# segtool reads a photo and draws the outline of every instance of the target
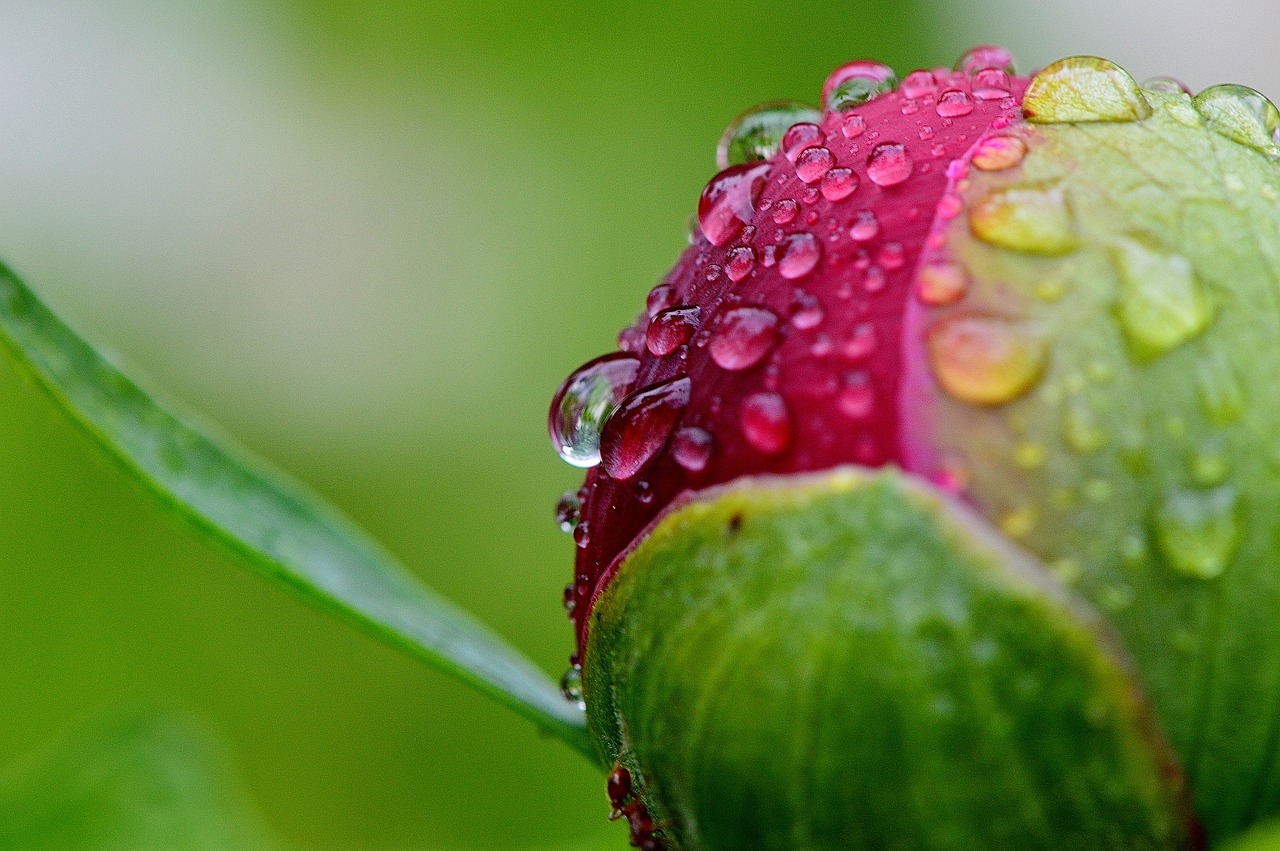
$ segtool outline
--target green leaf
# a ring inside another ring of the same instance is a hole
[[[589,721],[609,759],[621,759],[658,825],[685,851],[747,847],[759,849],[956,848],[1013,849],[1102,848],[1161,849],[1181,847],[1189,814],[1182,778],[1117,644],[1100,617],[969,509],[891,468],[875,474],[849,467],[821,475],[760,477],[704,492],[667,514],[624,561],[592,611],[584,669]]]
[[[18,361],[94,439],[161,500],[207,535],[229,546],[256,571],[299,592],[302,596],[477,689],[589,755],[583,719],[543,672],[471,616],[423,586],[382,549],[329,505],[260,461],[166,410],[67,326],[5,267],[0,266],[0,335]]]
[[[161,848],[182,851],[200,849],[265,849],[276,845],[238,791],[223,754],[209,737],[179,718],[146,711],[101,723],[46,753],[29,758],[0,775],[0,847],[28,849],[128,849]]]

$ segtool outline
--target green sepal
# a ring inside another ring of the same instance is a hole
[[[819,475],[748,479],[703,494],[669,511],[622,563],[592,610],[584,667],[588,722],[606,761],[622,760],[671,846],[684,849],[1172,848],[1184,845],[1187,820],[1181,776],[1111,635],[1097,615],[968,509],[892,469],[874,473],[846,468]]]

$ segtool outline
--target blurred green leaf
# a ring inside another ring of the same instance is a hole
[[[258,572],[295,590],[303,596],[488,695],[589,755],[583,719],[542,671],[471,616],[423,586],[382,549],[329,505],[247,453],[170,413],[71,330],[7,269],[0,265],[0,335],[18,361],[92,437],[165,504],[208,536],[228,546]]]
[[[101,723],[47,753],[32,757],[0,776],[0,847],[30,849],[240,849],[264,849],[275,845],[239,793],[223,755],[207,735],[178,718],[149,712],[132,714]]]

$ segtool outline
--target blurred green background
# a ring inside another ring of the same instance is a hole
[[[555,498],[581,476],[555,458],[544,435],[545,408],[561,377],[609,347],[652,283],[675,259],[723,126],[749,104],[780,97],[815,100],[826,72],[847,59],[870,55],[902,69],[949,62],[973,41],[1003,40],[1030,68],[1067,53],[1105,52],[1141,75],[1168,71],[1198,86],[1233,78],[1278,93],[1269,44],[1280,23],[1262,2],[1229,2],[1186,49],[1191,18],[1121,23],[1100,8],[1044,11],[1041,4],[884,3],[580,4],[401,2],[50,2],[0,3],[0,255],[87,336],[114,350],[139,373],[336,502],[435,587],[467,606],[557,676],[573,644],[558,598],[570,573],[571,545],[550,519]],[[124,705],[155,704],[191,715],[224,739],[244,792],[284,844],[320,848],[624,848],[625,829],[607,823],[602,778],[579,757],[449,680],[316,613],[175,525],[107,463],[6,363],[0,365],[0,667],[0,765]]]

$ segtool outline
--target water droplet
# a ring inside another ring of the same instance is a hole
[[[646,313],[651,318],[676,304],[678,296],[673,287],[665,284],[660,284],[652,289],[646,298]]]
[[[859,137],[866,131],[866,123],[864,117],[854,111],[844,116],[841,122],[841,132],[844,137],[850,139]]]
[[[1167,76],[1156,76],[1142,82],[1142,88],[1150,92],[1173,95],[1190,95],[1191,91],[1187,86],[1177,79]]]
[[[800,330],[809,330],[820,325],[824,318],[824,312],[821,303],[817,297],[799,290],[792,303],[790,317],[792,326]]]
[[[559,499],[555,508],[555,518],[558,526],[564,533],[571,533],[580,520],[581,502],[576,491],[567,491]]]
[[[1208,491],[1175,489],[1166,494],[1155,516],[1155,536],[1160,549],[1170,566],[1179,573],[1192,578],[1212,579],[1222,575],[1234,556],[1241,536],[1240,520],[1237,509],[1237,495],[1233,487],[1224,486]]]
[[[917,285],[917,295],[922,303],[932,306],[951,304],[959,300],[967,290],[969,282],[966,272],[957,264],[945,261],[925,264],[919,271]]]
[[[633,478],[653,459],[666,443],[688,404],[691,382],[686,376],[652,385],[632,393],[624,399],[613,416],[606,422],[601,439],[601,456],[605,471],[616,480],[624,481]]]
[[[755,205],[766,181],[769,168],[767,162],[732,166],[720,172],[706,186],[699,201],[697,215],[702,232],[711,243],[718,246],[724,245],[740,234],[752,217]]]
[[[1063,436],[1068,447],[1079,455],[1091,455],[1099,451],[1108,442],[1108,434],[1102,427],[1093,408],[1081,394],[1075,393],[1068,398],[1063,415]]]
[[[622,401],[635,379],[639,364],[635,357],[624,353],[613,353],[588,362],[568,377],[553,399],[549,413],[548,426],[553,445],[561,458],[576,467],[592,467],[600,462],[600,435],[606,421]]]
[[[963,200],[956,194],[948,192],[940,197],[935,210],[936,216],[944,221],[948,221],[954,218],[962,212],[964,208]]]
[[[735,371],[748,369],[761,362],[779,341],[779,318],[771,311],[762,307],[743,306],[732,308],[719,315],[715,321],[709,345],[710,354],[715,363],[725,370]]]
[[[769,160],[778,152],[784,135],[789,128],[798,123],[816,123],[821,121],[822,115],[819,110],[804,104],[785,101],[776,101],[759,105],[743,113],[731,123],[722,136],[717,147],[717,165],[721,170],[733,165]]]
[[[582,676],[580,666],[574,665],[567,670],[560,681],[561,691],[567,701],[573,704],[580,710],[585,711],[585,703],[582,685]]]
[[[1011,92],[1011,81],[1008,73],[1000,69],[994,68],[979,70],[973,77],[971,87],[973,95],[976,99],[983,101],[1000,100],[1009,96]]]
[[[778,262],[778,270],[782,277],[791,280],[802,278],[814,269],[820,259],[821,251],[820,246],[810,233],[798,233],[787,237],[783,254]]]
[[[820,146],[825,143],[825,134],[820,126],[814,123],[802,122],[794,125],[787,130],[783,137],[782,144],[782,150],[788,161],[794,164],[796,160],[803,151],[809,147]]]
[[[633,790],[632,779],[628,770],[619,763],[615,763],[607,782],[607,793],[611,806],[616,814],[613,818],[619,817],[632,798]]]
[[[1151,115],[1152,108],[1134,79],[1123,69],[1111,62],[1097,57],[1078,56],[1057,61],[1040,71],[1031,81],[1024,95],[1022,108],[1025,118],[1032,123],[1108,122],[1141,120]]]
[[[696,306],[685,306],[666,309],[658,314],[649,324],[646,335],[646,347],[651,354],[661,357],[669,354],[688,342],[698,328],[700,313],[700,308]]]
[[[852,194],[858,188],[859,180],[856,174],[852,169],[841,167],[830,169],[822,178],[820,187],[823,196],[828,200],[834,202],[840,201]]]
[[[980,239],[994,245],[1025,253],[1059,255],[1071,252],[1078,246],[1074,218],[1061,188],[1056,186],[1006,189],[989,194],[970,209],[969,215],[971,230]]]
[[[584,549],[589,545],[590,537],[590,528],[588,522],[580,522],[573,528],[573,539],[577,548]]]
[[[748,246],[739,246],[729,251],[726,257],[725,272],[729,279],[735,283],[742,281],[751,273],[755,264],[755,252]]]
[[[799,211],[799,206],[795,200],[787,198],[778,201],[773,208],[772,217],[775,223],[779,225],[784,225],[789,224],[796,219]]]
[[[864,60],[858,60],[839,67],[829,75],[823,86],[823,100],[830,111],[844,111],[864,103],[884,93],[892,91],[897,84],[897,79],[892,69],[882,64]]]
[[[932,72],[924,69],[910,72],[902,81],[900,90],[905,97],[911,99],[919,98],[932,94],[936,91],[937,85]]]
[[[840,412],[851,419],[858,420],[865,419],[873,413],[875,405],[875,392],[867,374],[863,372],[856,372],[848,376],[837,398],[837,407]]]
[[[1272,102],[1254,89],[1242,85],[1226,84],[1207,88],[1193,99],[1193,105],[1210,129],[1223,136],[1272,157],[1280,157],[1280,112]]]
[[[855,215],[848,229],[849,236],[855,241],[864,242],[874,239],[879,232],[879,221],[873,212],[869,210],[862,210]]]
[[[938,115],[944,118],[951,118],[960,117],[970,114],[974,108],[973,100],[967,92],[957,89],[950,89],[942,93],[938,98],[935,108]]]
[[[996,69],[1015,74],[1015,65],[1013,56],[1006,48],[996,45],[981,45],[970,49],[960,56],[954,65],[954,69],[970,76],[987,69]]]
[[[713,449],[713,439],[710,433],[698,427],[686,427],[678,430],[672,440],[671,453],[677,464],[688,472],[699,472],[705,469],[709,462]]]
[[[1151,237],[1119,237],[1113,245],[1112,256],[1119,273],[1120,283],[1116,315],[1133,352],[1140,360],[1149,361],[1201,334],[1212,320],[1212,307],[1187,258],[1164,249]]]
[[[902,244],[897,242],[887,242],[876,253],[876,262],[887,271],[895,271],[903,267],[906,261],[906,253]]]
[[[883,269],[878,266],[872,266],[867,269],[863,284],[865,290],[869,293],[876,293],[882,291],[885,287],[887,283],[887,277]]]
[[[807,184],[817,183],[835,165],[835,159],[830,150],[824,147],[810,147],[801,152],[795,161],[796,175]]]
[[[867,168],[868,176],[873,182],[882,187],[889,187],[901,184],[911,175],[914,164],[901,143],[889,142],[876,145],[868,159]]]
[[[928,330],[928,353],[934,374],[946,393],[961,401],[981,405],[999,405],[1014,400],[1029,390],[1043,374],[1048,354],[1047,345],[1043,335],[1030,326],[999,317],[976,315],[957,315],[942,319]]]
[[[1027,152],[1027,146],[1022,139],[1012,136],[992,136],[983,141],[974,152],[971,159],[972,165],[982,171],[996,171],[1008,169],[1021,163]]]
[[[779,394],[768,392],[758,392],[745,397],[740,410],[740,423],[744,437],[750,445],[759,451],[768,454],[774,454],[785,450],[790,444],[792,436],[790,415],[785,402]]]

